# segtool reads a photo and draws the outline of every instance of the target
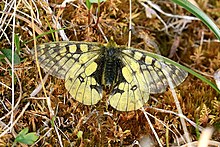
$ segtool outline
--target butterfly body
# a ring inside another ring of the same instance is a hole
[[[103,87],[103,90],[106,90],[111,91],[117,82],[119,78],[122,74],[120,69],[122,69],[123,65],[120,58],[120,50],[114,47],[107,47],[103,46],[101,49],[101,52],[100,57],[97,58],[96,62],[98,65],[97,69],[97,73],[100,73],[101,73],[102,77],[96,80],[99,81],[99,79],[101,79],[100,83]],[[97,75],[96,77],[98,77],[98,74]]]
[[[109,92],[108,103],[114,108],[121,111],[127,111],[136,110],[143,106],[148,101],[150,93],[160,93],[165,91],[168,85],[168,82],[165,76],[169,76],[175,86],[179,85],[187,76],[186,72],[175,66],[163,61],[164,57],[157,55],[162,58],[160,59],[155,58],[155,54],[133,48],[118,46],[113,42],[104,45],[96,43],[69,41],[67,42],[63,42],[49,43],[43,44],[37,47],[38,57],[40,66],[47,72],[59,78],[65,79],[65,86],[73,98],[86,105],[92,105],[98,103],[102,98],[104,90]]]

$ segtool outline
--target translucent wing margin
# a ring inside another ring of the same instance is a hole
[[[99,56],[101,45],[96,43],[79,42],[71,41],[64,41],[62,42],[47,43],[38,46],[37,48],[39,64],[43,68],[45,72],[47,72],[52,75],[65,80],[65,86],[73,98],[82,103],[86,105],[92,105],[97,103],[102,97],[102,89],[100,83],[97,82],[93,74],[95,71],[98,64],[93,61]]]

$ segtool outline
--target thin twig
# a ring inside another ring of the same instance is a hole
[[[14,126],[18,121],[24,114],[26,110],[30,104],[30,102],[28,102],[23,108],[21,112],[18,116],[13,122],[13,124],[11,124],[11,126],[7,128],[4,132],[0,134],[0,138],[6,134],[11,130],[12,130],[12,129]]]

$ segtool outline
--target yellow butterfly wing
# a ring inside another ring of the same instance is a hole
[[[123,65],[125,65],[122,69],[122,75],[118,78],[120,79],[114,88],[112,92],[109,97],[109,102],[111,106],[118,110],[123,111],[129,111],[136,110],[140,108],[148,101],[150,92],[147,84],[145,80],[142,76],[140,67],[137,61],[136,61],[129,57],[125,58],[122,58],[122,60],[125,64]]]
[[[125,48],[121,47],[121,59],[125,66],[122,69],[122,73],[119,82],[110,95],[109,100],[110,105],[118,110],[123,111],[127,111],[136,110],[140,108],[147,102],[149,98],[149,94],[161,93],[165,91],[168,85],[167,79],[165,75],[167,73],[172,81],[173,85],[177,86],[184,81],[188,74],[188,73],[177,67],[173,65],[163,61],[164,57],[148,52],[132,48]],[[158,56],[161,60],[153,57]],[[162,68],[162,64],[167,65]]]
[[[102,89],[101,85],[97,81],[94,74],[96,70],[97,66],[95,59],[99,56],[101,45],[96,43],[79,42],[73,41],[64,41],[62,42],[46,43],[38,46],[37,48],[39,64],[43,68],[45,72],[47,72],[52,75],[65,80],[65,86],[73,98],[82,103],[86,105],[92,105],[97,103],[102,97]]]

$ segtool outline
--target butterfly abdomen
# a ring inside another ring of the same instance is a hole
[[[109,86],[111,86],[114,82],[116,78],[117,66],[116,61],[114,60],[108,60],[105,65],[106,66],[105,70],[103,74],[104,74],[103,76],[105,77],[105,81],[104,79],[106,85]]]

